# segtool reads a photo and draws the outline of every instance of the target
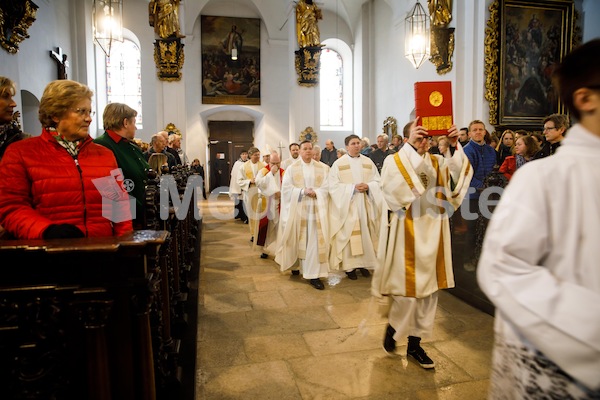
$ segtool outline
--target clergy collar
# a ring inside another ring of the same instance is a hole
[[[348,152],[348,156],[351,158],[360,158],[360,153],[355,156],[351,156]]]

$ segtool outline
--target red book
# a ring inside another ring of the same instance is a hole
[[[436,82],[417,82],[414,84],[415,92],[415,113],[419,120],[418,124],[428,130],[429,135],[435,136],[448,135],[448,129],[453,125],[452,90],[450,81],[438,81]]]

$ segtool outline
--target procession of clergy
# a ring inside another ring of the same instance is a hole
[[[290,157],[282,169],[279,153],[273,152],[261,163],[259,149],[253,147],[248,150],[249,159],[244,162],[239,160],[232,171],[232,180],[237,179],[248,220],[254,248],[262,252],[262,259],[272,254],[281,271],[291,270],[292,275],[302,275],[315,289],[324,290],[324,282],[319,278],[326,278],[331,271],[344,271],[350,279],[357,279],[356,270],[366,277],[374,270],[371,292],[374,296],[389,299],[388,324],[383,348],[390,353],[394,353],[396,340],[408,335],[409,349],[420,353],[413,355],[423,368],[433,368],[434,364],[419,345],[420,337],[431,337],[437,304],[437,290],[454,286],[450,237],[449,213],[458,208],[467,193],[473,172],[471,166],[458,141],[458,131],[454,125],[448,132],[449,147],[442,156],[428,153],[427,130],[413,122],[408,140],[397,152],[386,157],[380,173],[371,159],[361,154],[362,140],[355,134],[345,138],[347,154],[336,159],[331,166],[315,159],[311,141],[290,144]]]

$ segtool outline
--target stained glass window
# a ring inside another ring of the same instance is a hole
[[[320,59],[321,64],[319,81],[320,89],[320,126],[343,127],[343,62],[342,58],[338,52],[331,49],[323,48]]]
[[[142,104],[141,75],[141,53],[137,44],[130,40],[125,39],[123,42],[113,42],[110,54],[110,57],[106,57],[106,83],[107,103],[112,103],[116,102],[126,104],[138,112],[136,122],[138,129],[142,128],[143,123]]]

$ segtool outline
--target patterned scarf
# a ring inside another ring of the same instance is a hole
[[[517,169],[524,165],[527,161],[522,155],[517,155],[515,156],[516,162],[516,169]]]
[[[47,130],[49,130],[57,141],[59,145],[66,149],[69,154],[74,158],[76,158],[80,149],[82,143],[83,143],[84,139],[81,139],[73,141],[69,141],[63,137],[62,137],[55,129],[51,128]]]

